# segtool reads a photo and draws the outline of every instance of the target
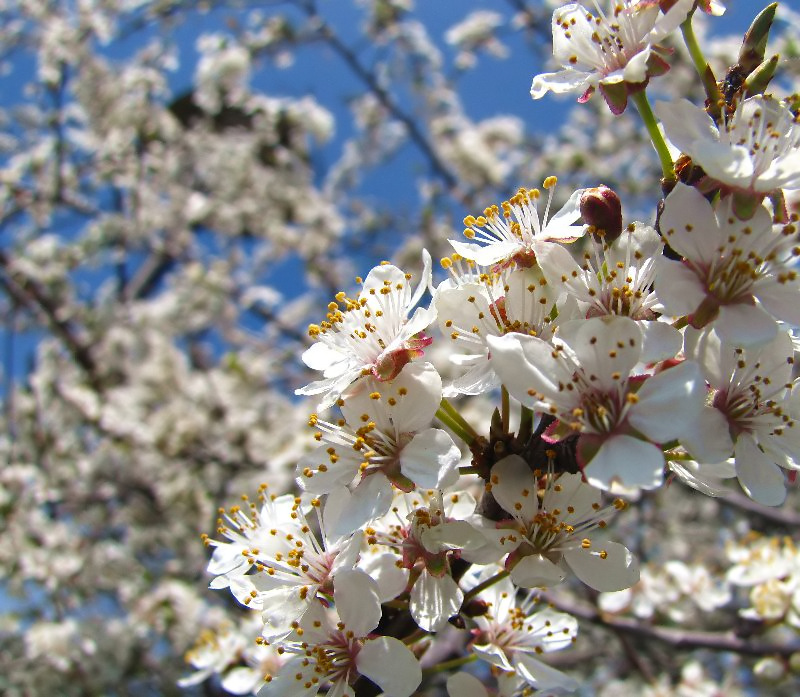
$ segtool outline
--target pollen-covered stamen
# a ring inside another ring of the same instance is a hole
[[[362,642],[356,639],[351,632],[341,630],[330,635],[327,643],[311,647],[306,652],[306,656],[316,663],[314,671],[319,676],[333,682],[341,681],[350,685],[359,675],[356,665],[356,659],[361,648]]]
[[[529,249],[536,237],[541,235],[547,224],[556,183],[556,177],[548,177],[544,182],[544,188],[549,192],[544,212],[540,217],[539,210],[540,190],[520,188],[514,196],[498,205],[493,205],[485,209],[482,215],[477,216],[469,215],[464,220],[464,234],[469,240],[490,243],[501,241],[515,242]]]
[[[269,530],[276,542],[267,553],[260,554],[256,563],[257,572],[268,574],[275,582],[296,588],[301,599],[311,601],[317,594],[330,595],[332,591],[332,574],[335,561],[340,551],[338,547],[328,549],[324,534],[322,545],[312,530],[300,505],[299,499],[295,499],[296,503],[292,511],[292,523],[297,527],[287,527],[285,522],[280,529],[276,527]],[[320,528],[322,523],[318,507],[314,506],[319,519]]]
[[[387,412],[387,405],[379,392],[375,392],[372,402],[374,414],[363,414],[362,425],[355,429],[349,426],[344,420],[334,423],[322,420],[315,414],[309,423],[316,429],[319,441],[331,445],[326,451],[329,462],[321,462],[315,467],[311,465],[304,468],[299,474],[302,479],[310,480],[318,473],[326,473],[337,469],[344,472],[349,469],[354,477],[359,474],[363,477],[376,472],[381,471],[393,481],[403,477],[400,473],[400,453],[405,445],[410,441],[414,434],[400,433],[396,427],[392,430],[380,430],[376,422],[393,426],[394,423]],[[402,392],[396,399],[401,399],[407,395]]]
[[[795,420],[784,410],[785,397],[792,387],[773,380],[770,376],[771,370],[759,360],[749,362],[743,349],[736,349],[736,365],[727,387],[717,391],[713,399],[713,406],[723,413],[734,436],[744,433],[754,434],[758,431],[771,431],[779,436],[785,428],[795,428]]]
[[[605,242],[594,241],[592,252],[585,253],[582,268],[587,273],[588,293],[591,297],[592,307],[589,311],[589,316],[608,314],[627,316],[637,320],[652,320],[655,316],[651,307],[658,301],[652,289],[656,274],[655,258],[643,255],[632,240],[637,230],[636,226],[629,225],[613,247]],[[618,253],[621,246],[624,250],[624,258]]]
[[[485,272],[483,267],[478,266],[475,261],[463,258],[460,254],[454,253],[449,257],[445,257],[440,260],[441,267],[447,271],[452,281],[455,286],[461,286],[470,283],[479,283]]]
[[[569,633],[568,629],[549,631],[550,622],[536,617],[534,613],[540,603],[536,593],[531,591],[516,605],[511,605],[501,609],[499,613],[490,605],[488,614],[481,624],[481,630],[476,633],[475,643],[497,647],[510,657],[519,652],[540,654],[563,644],[565,632]],[[505,591],[501,597],[504,601],[510,598]]]
[[[569,63],[579,68],[598,69],[603,76],[624,67],[631,58],[642,50],[643,42],[642,27],[654,24],[653,14],[657,16],[659,11],[657,2],[632,2],[628,0],[617,0],[613,6],[613,18],[609,18],[596,0],[592,0],[597,15],[582,8],[576,8],[563,15],[558,25],[572,52],[569,58]],[[584,25],[583,28],[576,28],[571,20],[579,18]],[[648,20],[643,20],[641,15],[646,13],[652,17]],[[577,14],[568,20],[567,16]]]
[[[767,170],[775,159],[790,152],[800,146],[800,131],[794,127],[796,122],[790,110],[778,107],[777,103],[770,101],[761,101],[761,105],[748,114],[752,102],[743,99],[737,106],[734,112],[728,115],[723,126],[720,130],[720,143],[732,146],[743,146],[747,149],[753,162],[755,177]]]
[[[774,271],[778,271],[777,280],[781,282],[794,281],[798,276],[793,269],[783,271],[787,265],[787,257],[797,257],[798,253],[791,246],[791,241],[788,236],[755,231],[747,225],[743,225],[740,234],[732,234],[720,244],[718,256],[706,262],[687,260],[687,265],[694,269],[698,276],[703,279],[709,294],[721,305],[751,301],[756,282]],[[731,218],[727,222],[732,225],[736,222]]]
[[[578,432],[587,431],[599,434],[608,434],[613,432],[625,419],[630,408],[638,401],[635,392],[629,384],[629,375],[614,371],[606,377],[605,384],[601,387],[597,382],[597,376],[586,372],[561,351],[557,350],[552,355],[574,371],[571,380],[558,386],[559,392],[564,395],[564,401],[550,402],[550,413],[558,417],[563,424]]]
[[[529,554],[541,554],[556,562],[565,551],[581,548],[588,550],[592,548],[591,541],[585,536],[596,528],[604,529],[615,512],[626,509],[627,505],[622,499],[615,499],[612,505],[602,506],[597,501],[589,506],[574,503],[562,496],[565,485],[578,491],[571,474],[566,478],[553,475],[552,468],[545,478],[545,488],[537,494],[539,507],[537,513],[528,520],[520,520],[520,533],[525,537],[525,541],[518,551],[520,557]]]

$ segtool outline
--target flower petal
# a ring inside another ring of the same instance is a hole
[[[393,495],[391,485],[383,473],[376,473],[368,476],[360,482],[352,492],[345,487],[338,487],[330,492],[324,506],[324,519],[327,533],[331,537],[340,537],[350,534],[366,523],[386,513],[390,507]]]
[[[566,551],[563,556],[565,560],[575,574],[583,583],[600,592],[616,591],[632,587],[639,579],[639,568],[636,560],[627,548],[616,542],[604,542],[600,550],[580,548]]]
[[[596,454],[585,467],[584,472],[590,485],[607,490],[616,482],[626,487],[640,487],[646,489],[658,488],[663,482],[664,459],[661,449],[649,442],[626,435],[615,435],[604,441]]]
[[[735,448],[736,471],[740,484],[749,497],[761,504],[769,506],[777,506],[782,504],[786,497],[785,477],[782,470],[761,451],[751,437],[742,434],[737,441]]]
[[[474,676],[464,672],[458,672],[448,677],[446,684],[447,693],[449,697],[489,697],[488,692],[481,681]]]
[[[511,580],[518,586],[526,588],[543,587],[550,587],[561,583],[566,576],[565,572],[558,566],[539,553],[521,558],[511,570],[510,575]]]
[[[738,347],[750,348],[766,344],[776,337],[778,329],[775,319],[759,305],[755,304],[738,303],[721,306],[719,315],[712,325],[723,342]]]
[[[706,389],[699,365],[691,360],[683,362],[647,379],[636,394],[638,402],[631,407],[628,416],[628,422],[652,441],[661,443],[674,439],[697,418],[703,405]]]
[[[497,462],[492,469],[491,492],[498,504],[512,516],[524,520],[531,520],[538,512],[537,484],[530,468],[525,460],[517,455],[510,455]]]
[[[334,598],[338,614],[347,629],[352,631],[356,637],[366,636],[376,628],[380,621],[382,612],[378,583],[364,571],[356,569],[338,571],[334,579]]]
[[[429,573],[424,571],[414,584],[410,594],[409,608],[412,616],[419,627],[427,631],[434,632],[441,630],[447,623],[448,619],[459,611],[463,598],[463,593],[453,578],[447,574],[440,577],[436,577]]]
[[[448,433],[440,429],[430,428],[415,435],[411,441],[403,448],[400,454],[401,473],[423,488],[443,488],[453,484],[457,476],[453,478],[461,458],[461,452]]]
[[[421,669],[418,661],[412,652],[399,640],[393,637],[381,637],[365,642],[356,659],[358,671],[380,687],[385,692],[387,697],[410,697],[419,685],[422,678]]]

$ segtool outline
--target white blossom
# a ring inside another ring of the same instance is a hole
[[[663,74],[669,67],[662,56],[664,52],[656,46],[682,23],[692,8],[693,0],[679,0],[663,15],[658,4],[647,0],[616,0],[607,4],[605,11],[596,0],[593,4],[596,14],[580,3],[572,3],[556,9],[552,17],[553,51],[555,60],[563,66],[562,71],[540,74],[533,78],[531,96],[535,99],[541,98],[549,91],[559,94],[580,90],[584,102],[598,86],[615,113],[623,111],[627,102],[627,86],[645,84],[649,76]],[[622,94],[616,94],[621,86]]]

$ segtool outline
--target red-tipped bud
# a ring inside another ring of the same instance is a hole
[[[618,195],[611,189],[604,185],[586,189],[580,199],[580,211],[584,221],[589,227],[589,231],[593,234],[596,240],[610,244],[619,237],[623,228],[621,202]]]

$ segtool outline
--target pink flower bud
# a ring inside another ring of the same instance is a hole
[[[600,186],[586,189],[580,199],[580,211],[585,223],[589,226],[589,232],[594,235],[596,240],[610,244],[622,233],[622,217],[621,202],[617,194],[611,189],[604,185]]]

